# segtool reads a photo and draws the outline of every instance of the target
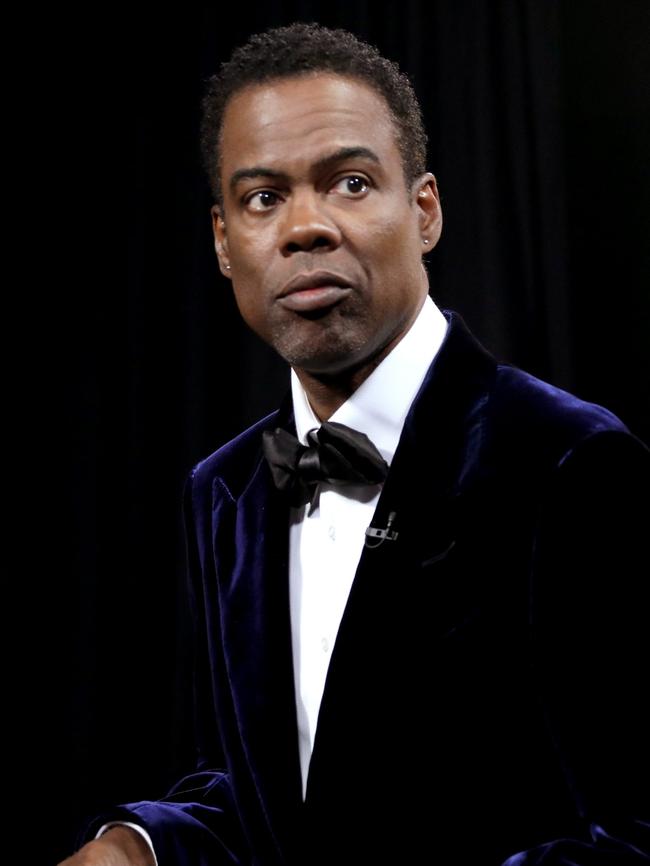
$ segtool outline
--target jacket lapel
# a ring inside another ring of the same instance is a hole
[[[455,538],[459,498],[471,488],[480,465],[483,424],[488,395],[493,383],[496,367],[495,361],[472,336],[457,314],[450,314],[449,331],[438,355],[431,366],[407,417],[394,459],[373,522],[382,525],[390,512],[395,513],[395,528],[401,527],[412,547],[411,559],[432,564],[444,555]]]
[[[457,314],[449,313],[449,331],[438,355],[431,366],[407,417],[399,443],[372,522],[373,527],[386,527],[392,514],[391,526],[398,534],[396,541],[386,540],[376,547],[370,539],[362,554],[353,588],[356,595],[356,584],[377,584],[376,574],[386,572],[395,581],[395,575],[411,573],[431,580],[448,558],[462,556],[462,533],[473,505],[472,493],[480,473],[487,464],[482,453],[484,420],[489,394],[496,372],[496,361],[475,339]],[[464,615],[463,605],[472,599],[471,587],[461,581],[472,581],[473,575],[468,571],[454,574],[455,587],[440,586],[440,593],[452,593],[457,597],[453,605],[445,604],[438,623],[441,629],[453,626],[453,618]]]
[[[273,485],[261,450],[249,483],[234,502],[223,496],[215,497],[216,508],[228,510],[229,514],[215,514],[215,525],[219,534],[215,541],[215,552],[231,550],[235,538],[234,558],[218,562],[221,617],[227,669],[237,723],[246,758],[267,822],[280,850],[286,850],[286,841],[302,802],[294,687],[288,590],[288,507]]]

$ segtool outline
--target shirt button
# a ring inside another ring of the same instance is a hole
[[[324,636],[321,640],[321,645],[323,652],[327,653],[329,649],[329,645],[327,640]]]
[[[335,527],[331,525],[328,530],[328,534],[330,539],[335,541],[336,535]]]

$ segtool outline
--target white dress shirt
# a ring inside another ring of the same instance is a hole
[[[291,510],[289,546],[289,577],[292,642],[301,770],[304,797],[319,712],[331,654],[365,540],[365,531],[371,522],[382,485],[347,487],[341,493],[328,484],[320,484],[312,502]],[[447,321],[428,295],[421,311],[410,329],[390,353],[329,420],[345,424],[366,434],[390,466],[408,411],[445,336]],[[307,432],[321,426],[294,371],[290,374],[297,438],[305,445]]]

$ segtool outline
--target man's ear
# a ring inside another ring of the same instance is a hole
[[[413,192],[418,213],[419,227],[422,240],[422,252],[426,253],[435,247],[440,237],[442,229],[442,213],[436,179],[432,173],[427,172],[414,181]]]
[[[215,247],[220,269],[223,275],[230,279],[231,278],[227,236],[226,233],[226,226],[220,206],[215,204],[211,209],[213,231],[215,243]]]

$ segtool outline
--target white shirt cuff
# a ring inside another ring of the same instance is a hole
[[[130,822],[118,821],[113,821],[102,825],[98,831],[95,838],[98,838],[106,832],[109,828],[116,826],[126,826],[131,828],[141,835],[147,843],[153,856],[155,866],[159,866],[151,838],[148,832],[141,826]]]

